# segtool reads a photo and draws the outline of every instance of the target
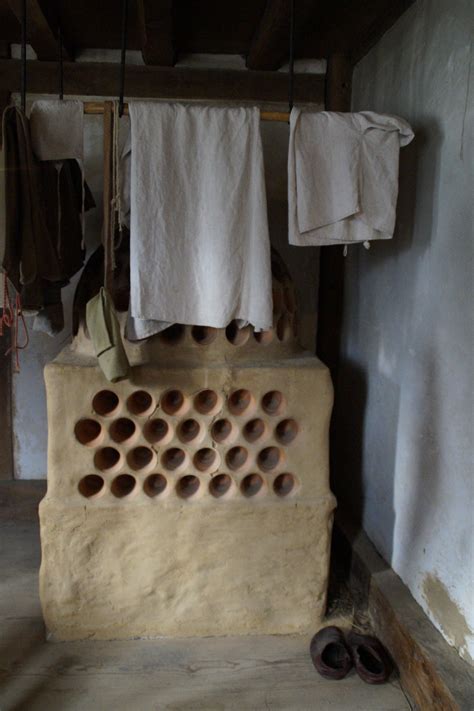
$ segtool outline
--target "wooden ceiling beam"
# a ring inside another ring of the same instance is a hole
[[[41,7],[39,0],[26,0],[27,24],[27,38],[40,60],[53,60],[57,58],[58,54],[57,27],[53,27],[51,22],[46,16]],[[9,7],[20,23],[22,22],[22,0],[8,0]],[[63,56],[64,60],[71,60],[73,57],[72,49],[65,44],[63,39]]]
[[[152,66],[126,65],[126,97],[186,100],[191,99],[260,104],[287,102],[288,82],[286,73],[237,70],[172,68]],[[115,63],[64,62],[64,93],[69,95],[115,97],[119,88],[119,65]],[[57,62],[27,61],[27,92],[53,94],[57,93]],[[294,84],[294,97],[296,102],[321,104],[324,99],[324,75],[296,74]],[[0,59],[0,91],[20,91],[21,60]]]
[[[247,57],[247,68],[257,70],[276,70],[289,59],[289,54],[291,13],[291,0],[268,0],[264,13],[250,47]],[[295,21],[294,32],[295,48],[297,47],[299,39],[304,32],[309,19],[315,14],[318,3],[313,0],[295,0]]]
[[[173,36],[173,0],[137,0],[137,13],[142,55],[146,65],[173,66],[175,62],[175,54]]]
[[[408,8],[413,4],[414,0],[390,0],[383,9],[382,7],[377,17],[370,22],[352,37],[350,51],[350,59],[352,64],[356,64],[361,58],[367,54],[370,50]]]
[[[412,4],[415,0],[365,0],[361,2],[357,0],[333,0],[321,6],[321,13],[317,21],[305,35],[301,48],[303,57],[327,57],[339,53],[343,53],[352,65],[358,62]]]

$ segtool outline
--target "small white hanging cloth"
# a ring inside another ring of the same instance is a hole
[[[325,112],[304,112],[297,108],[292,110],[290,118],[290,137],[288,162],[289,243],[299,246],[358,243],[376,239],[390,239],[394,233],[398,188],[399,148],[410,143],[414,135],[408,123],[399,117],[371,112],[349,113]]]
[[[84,157],[83,142],[83,118],[84,110],[83,103],[78,100],[37,100],[32,106],[30,117],[30,127],[33,150],[39,161],[58,161],[68,159],[75,159],[82,163]]]
[[[127,337],[132,340],[143,338],[158,332],[174,322],[223,328],[233,319],[252,324],[257,331],[272,327],[271,263],[259,114],[258,108],[229,108],[196,106],[171,103],[130,102],[131,140],[130,282],[131,290]]]

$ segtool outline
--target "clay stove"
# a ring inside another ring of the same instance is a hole
[[[324,613],[328,573],[330,538],[335,500],[329,489],[328,432],[332,403],[332,386],[328,370],[318,359],[301,349],[294,335],[295,315],[294,290],[287,277],[274,278],[274,329],[259,335],[231,324],[227,329],[175,326],[143,344],[126,344],[132,367],[130,379],[113,385],[106,381],[96,363],[90,342],[83,331],[45,370],[49,425],[48,492],[40,506],[42,554],[40,593],[46,626],[55,640],[134,638],[138,637],[296,633],[316,631]]]

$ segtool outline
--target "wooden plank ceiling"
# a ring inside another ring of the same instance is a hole
[[[154,70],[149,76],[156,81],[158,76],[172,82],[175,74],[157,74],[159,68],[173,68],[181,56],[192,54],[222,54],[243,56],[251,73],[255,73],[252,87],[256,88],[260,73],[263,81],[267,72],[274,72],[288,61],[291,0],[241,0],[237,3],[220,0],[129,0],[128,49],[141,51],[145,64]],[[363,56],[414,0],[295,0],[295,59],[324,58],[341,53],[353,64]],[[80,52],[86,49],[119,49],[121,37],[121,1],[116,0],[26,0],[28,19],[28,39],[43,66],[42,73],[35,76],[46,77],[58,55],[57,36],[60,17],[63,42],[63,55],[70,77],[83,76],[69,66]],[[22,0],[0,0],[0,68],[0,89],[17,90],[18,65],[2,58],[9,56],[9,45],[20,42],[21,34],[20,27]],[[87,88],[76,82],[75,90]],[[133,87],[128,84],[129,93],[133,94]],[[66,85],[66,92],[73,93]],[[180,72],[176,70],[176,80]]]

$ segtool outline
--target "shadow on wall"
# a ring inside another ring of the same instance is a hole
[[[359,245],[352,248],[345,264],[345,309],[342,339],[343,344],[336,388],[331,459],[331,484],[341,509],[361,528],[368,510],[372,521],[377,516],[383,516],[383,541],[374,540],[375,546],[380,545],[387,560],[392,560],[395,519],[394,487],[399,429],[401,389],[403,385],[403,351],[409,345],[404,341],[410,338],[412,320],[409,311],[413,307],[416,290],[417,261],[428,248],[432,232],[439,170],[439,156],[442,137],[436,123],[415,129],[416,139],[400,152],[399,194],[397,208],[397,224],[393,240],[373,244],[368,254]],[[396,355],[393,373],[384,373],[380,366],[380,353],[385,343]],[[423,224],[418,226],[417,193],[421,156],[423,160]],[[402,264],[394,266],[390,264],[405,253]],[[421,480],[417,495],[421,496],[424,484]]]
[[[424,414],[415,420],[416,428],[412,433],[412,440],[418,446],[413,446],[411,454],[410,469],[413,474],[410,492],[411,506],[404,506],[404,536],[406,541],[427,540],[433,532],[438,513],[443,507],[441,485],[442,469],[445,465],[443,454],[443,427],[442,423],[443,399],[439,386],[439,378],[436,360],[431,351],[420,354],[420,359],[423,363],[424,377],[420,382],[419,390],[416,394],[416,404],[418,413]],[[405,546],[403,552],[403,569],[416,569],[420,551],[413,547]],[[466,561],[470,551],[466,550]]]
[[[332,457],[332,488],[338,501],[338,506],[358,527],[363,528],[366,510],[374,500],[383,512],[385,533],[383,551],[384,557],[390,561],[393,550],[393,535],[395,528],[394,487],[397,446],[397,427],[391,427],[390,423],[399,421],[400,388],[387,378],[378,381],[374,392],[369,392],[370,385],[365,370],[346,360],[340,368],[338,382],[338,404],[334,411],[338,444],[334,449]],[[373,487],[366,475],[366,470],[377,471],[385,470],[380,487]],[[384,414],[379,416],[374,406],[382,398]],[[372,446],[370,434],[378,424],[376,446]]]

